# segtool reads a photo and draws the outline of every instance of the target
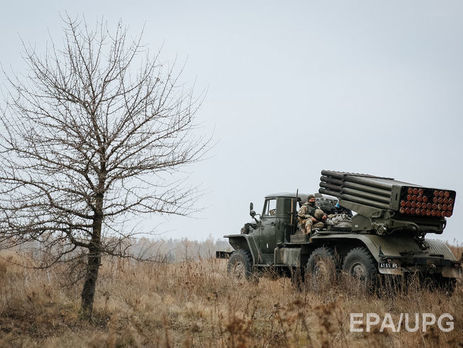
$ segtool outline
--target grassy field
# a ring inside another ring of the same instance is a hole
[[[328,347],[371,347],[375,346],[400,347],[463,347],[463,287],[460,283],[452,296],[411,287],[408,292],[384,297],[359,294],[345,282],[334,285],[322,293],[297,290],[287,278],[274,279],[268,276],[260,278],[258,282],[231,280],[226,275],[226,260],[206,260],[176,264],[150,264],[108,258],[104,260],[98,283],[93,322],[82,320],[79,315],[81,283],[69,286],[69,280],[59,267],[46,270],[34,270],[15,265],[26,260],[24,256],[5,251],[0,254],[0,347],[18,346],[33,347],[178,347],[297,347],[301,346]],[[393,332],[390,328],[381,333],[378,326],[369,332],[350,333],[350,313],[378,313],[381,317],[390,312],[395,321],[401,313],[433,313],[438,315],[449,312],[454,318],[454,331],[442,332],[436,326],[415,332]],[[461,248],[454,248],[454,252],[461,256]]]

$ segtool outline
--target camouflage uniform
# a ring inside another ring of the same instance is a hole
[[[325,214],[319,207],[315,205],[311,205],[307,202],[303,204],[303,205],[298,212],[299,224],[300,229],[306,234],[310,234],[313,228],[319,229],[324,227],[325,225],[322,219]],[[318,221],[313,222],[312,218],[314,218]]]

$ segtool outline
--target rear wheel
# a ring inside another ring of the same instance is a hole
[[[452,278],[443,278],[439,283],[439,288],[445,293],[450,296],[451,295],[454,293],[456,286],[456,279]]]
[[[358,247],[349,251],[349,252],[344,259],[343,266],[343,271],[348,275],[356,280],[356,284],[362,289],[367,290],[365,291],[373,290],[377,276],[377,269],[376,262],[367,249],[363,247]]]
[[[295,268],[292,268],[290,271],[290,277],[292,285],[299,291],[302,291],[304,288],[304,270],[299,267]]]
[[[432,291],[439,291],[444,293],[448,295],[452,295],[455,289],[456,285],[456,279],[450,278],[446,278],[439,276],[434,276],[436,277],[426,278],[422,281],[422,285],[426,288]]]
[[[227,267],[227,271],[230,276],[237,279],[249,279],[252,274],[252,257],[249,251],[240,249],[233,252],[229,259]]]
[[[331,287],[336,278],[336,272],[334,250],[327,247],[321,247],[314,250],[309,257],[306,268],[306,284],[309,289],[316,291],[322,291]]]

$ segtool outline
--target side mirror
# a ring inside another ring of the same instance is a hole
[[[253,209],[253,202],[250,202],[250,208],[249,206],[250,210],[250,216],[254,218],[256,215],[256,213]]]
[[[253,204],[254,203],[250,202],[250,215],[257,223],[258,221],[256,217],[257,214],[256,213],[253,209]]]

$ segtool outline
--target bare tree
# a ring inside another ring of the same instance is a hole
[[[192,97],[191,90],[185,90],[178,82],[179,74],[159,63],[158,55],[151,57],[140,43],[141,34],[137,40],[129,40],[126,28],[120,24],[112,31],[104,24],[100,23],[94,28],[89,28],[84,20],[78,22],[67,17],[64,21],[64,47],[58,49],[53,42],[42,55],[25,45],[25,60],[28,66],[28,74],[22,77],[9,76],[9,97],[1,116],[2,126],[0,141],[0,239],[12,245],[32,240],[37,241],[50,256],[44,266],[85,256],[84,284],[81,296],[83,314],[92,314],[96,283],[102,255],[127,256],[126,245],[133,230],[125,231],[121,222],[136,214],[188,214],[185,203],[195,191],[177,182],[168,182],[169,175],[186,165],[198,161],[209,141],[195,135],[195,116],[200,102]]]

